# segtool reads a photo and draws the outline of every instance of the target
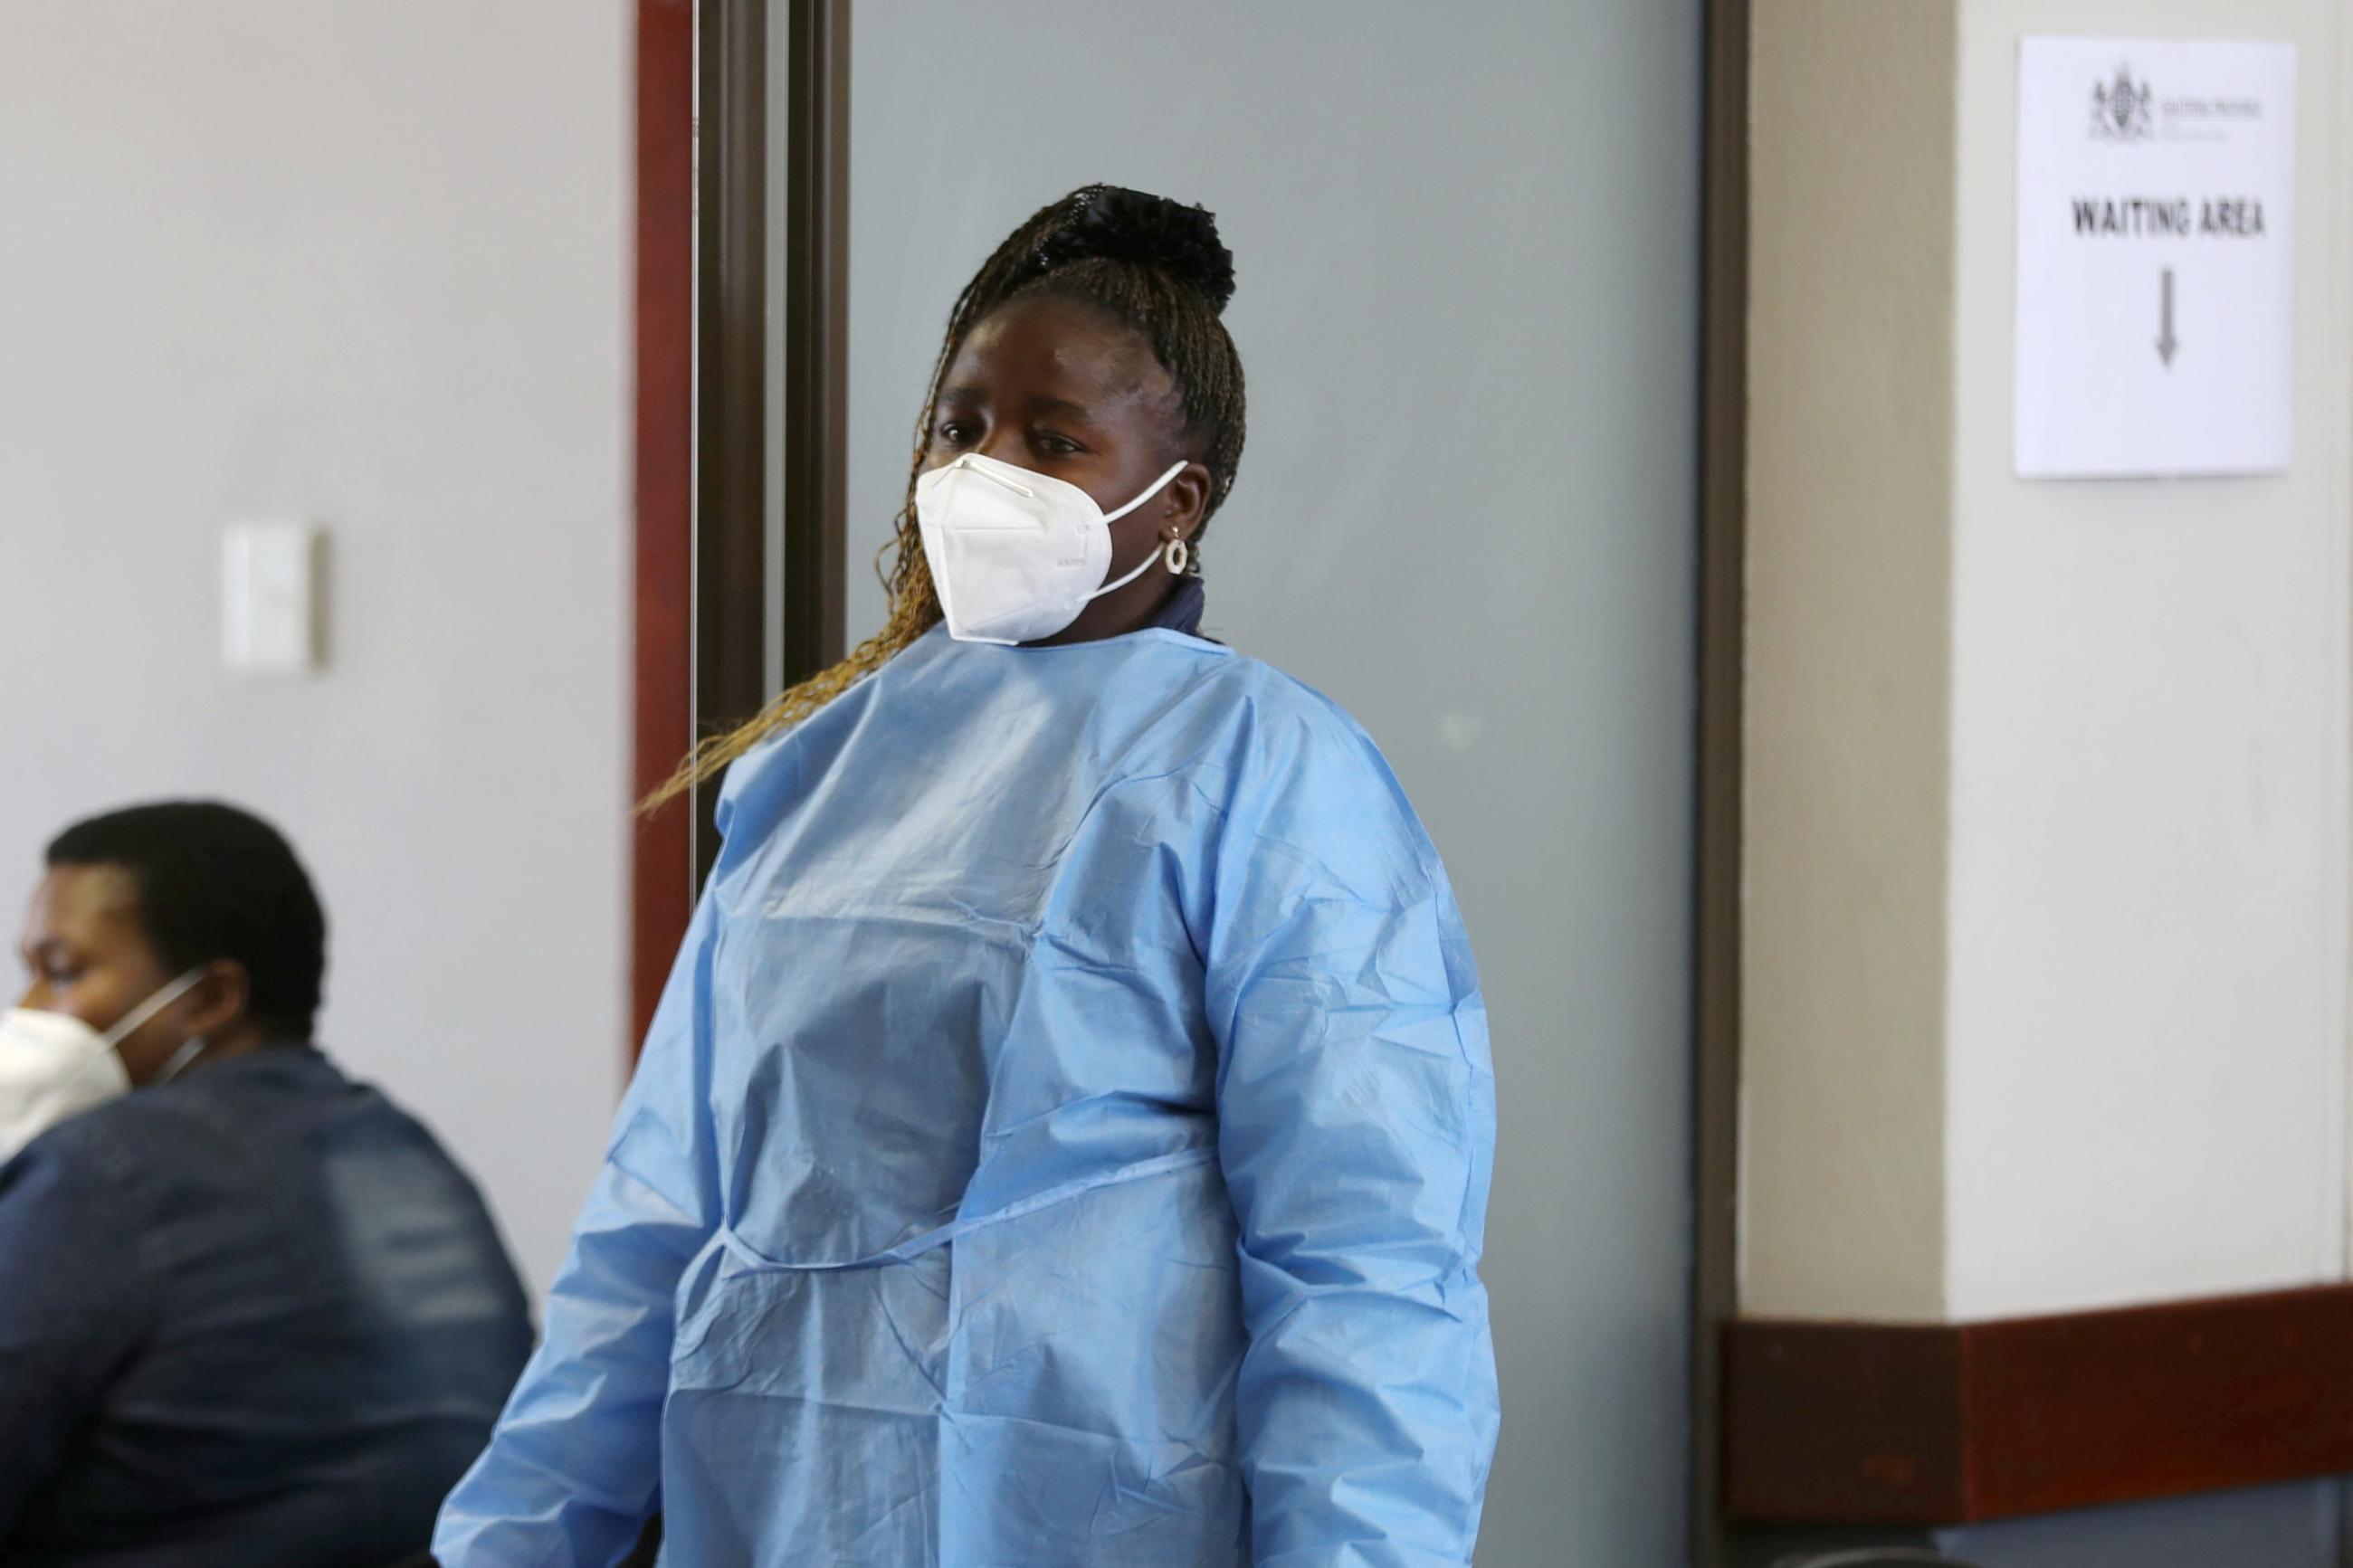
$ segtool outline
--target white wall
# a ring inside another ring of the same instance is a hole
[[[10,0],[0,37],[0,656],[10,676],[10,765],[0,771],[0,900],[28,891],[45,837],[79,814],[147,797],[208,794],[252,805],[289,832],[321,884],[332,927],[325,1039],[338,1058],[426,1118],[483,1183],[535,1288],[550,1275],[600,1147],[620,1070],[623,1017],[628,8],[617,0],[409,0],[385,6],[293,0]],[[237,685],[219,667],[218,529],[235,517],[290,513],[319,519],[332,533],[331,662],[322,677],[296,684]]]
[[[1751,1315],[1968,1321],[2307,1284],[2342,1277],[2347,1242],[2348,744],[2353,744],[2353,185],[2348,183],[2348,15],[2337,0],[1767,0],[1759,6],[1755,382],[1752,387],[1751,751],[1743,1310]],[[2285,478],[2167,482],[2021,482],[2010,477],[2017,42],[2025,33],[2282,37],[2301,45],[2295,467]],[[1894,195],[1855,219],[1858,190]]]

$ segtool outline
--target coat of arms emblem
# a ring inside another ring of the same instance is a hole
[[[2112,82],[2095,82],[2092,90],[2092,135],[2107,141],[2134,142],[2154,137],[2153,90],[2146,79],[2137,82],[2128,65],[2120,65]]]

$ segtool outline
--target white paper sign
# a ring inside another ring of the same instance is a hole
[[[2015,466],[2022,478],[2080,478],[2265,473],[2285,470],[2291,457],[2296,48],[2282,42],[2026,38],[2020,57]]]

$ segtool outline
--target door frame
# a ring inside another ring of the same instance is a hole
[[[633,515],[631,800],[641,800],[669,778],[694,738],[694,514],[695,7],[686,0],[638,0],[635,7],[632,508]],[[676,807],[631,818],[628,1061],[633,1061],[687,926],[694,889],[692,815]]]
[[[1738,1101],[1740,1073],[1744,736],[1750,67],[1752,0],[1705,0],[1704,22],[1698,583],[1696,595],[1693,930],[1693,1264],[1690,1311],[1690,1558],[1700,1568],[1724,1568],[1733,1557],[1724,1499],[1724,1344],[1737,1309]]]
[[[769,604],[764,433],[782,419],[782,659],[788,682],[827,667],[843,652],[849,0],[637,0],[635,793],[658,787],[694,740],[742,721],[771,696],[762,636]],[[1690,1554],[1707,1568],[1730,1561],[1722,1498],[1722,1340],[1736,1309],[1736,1200],[1740,989],[1748,185],[1750,0],[1704,0],[1702,259],[1693,919],[1693,1262],[1690,1300]],[[630,1054],[643,1037],[715,847],[708,788],[692,804],[637,820],[632,853]],[[769,134],[776,112],[785,131],[782,297],[770,300]],[[783,19],[785,82],[772,81],[772,19]],[[766,355],[780,340],[786,358],[773,384]],[[785,409],[768,407],[770,385],[782,386]],[[696,362],[697,332],[714,351]]]
[[[772,574],[781,582],[781,679],[792,684],[843,656],[848,191],[849,0],[637,0],[636,17],[633,799],[660,786],[694,742],[746,721],[776,693],[766,647]],[[681,803],[635,819],[631,853],[628,1058],[642,1041],[716,850],[714,781]],[[772,424],[782,426],[781,480],[771,498],[765,443]],[[781,289],[771,289],[771,216],[780,219]],[[773,130],[787,147],[780,194],[768,163]],[[781,510],[781,563],[770,563],[770,501]]]

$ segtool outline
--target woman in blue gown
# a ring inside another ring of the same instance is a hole
[[[1100,185],[1047,206],[1006,240],[956,300],[921,426],[885,631],[691,763],[689,773],[732,762],[718,807],[723,842],[547,1310],[547,1333],[485,1455],[445,1506],[435,1549],[443,1566],[613,1563],[659,1510],[679,1564],[1428,1568],[1471,1562],[1498,1403],[1479,1262],[1494,1107],[1482,1003],[1461,920],[1439,859],[1373,742],[1333,702],[1199,634],[1198,532],[1232,486],[1244,428],[1240,363],[1220,321],[1233,271],[1208,213]]]

